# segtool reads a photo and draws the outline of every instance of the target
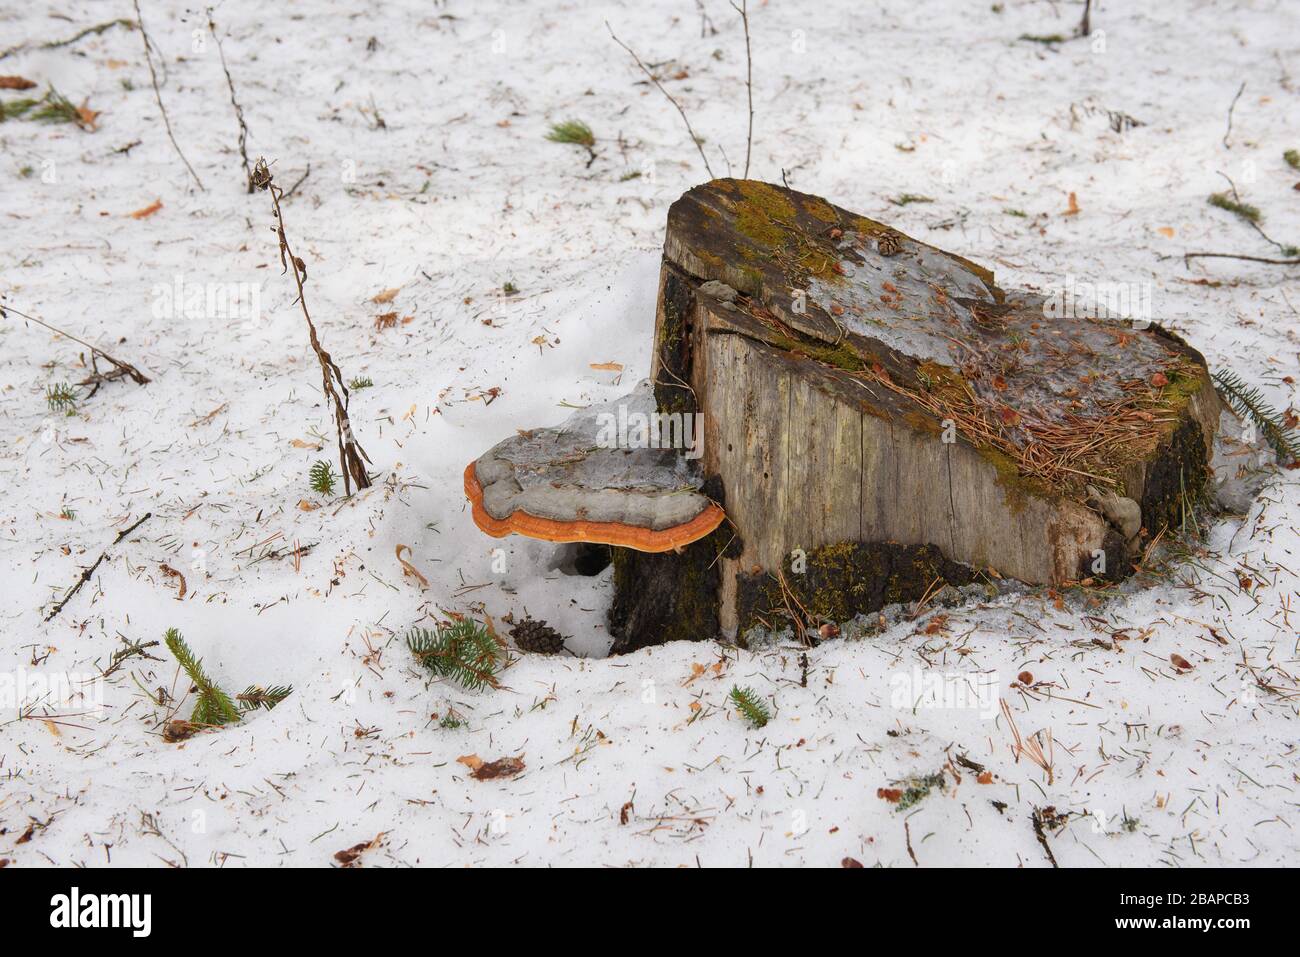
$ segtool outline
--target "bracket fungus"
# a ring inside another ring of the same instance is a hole
[[[644,382],[629,395],[579,411],[558,427],[523,431],[493,447],[465,469],[464,484],[476,525],[493,538],[514,534],[557,543],[584,542],[624,547],[648,553],[677,550],[710,534],[724,520],[724,510],[702,493],[703,480],[689,455],[699,435],[691,436],[691,418],[657,412],[649,382]]]

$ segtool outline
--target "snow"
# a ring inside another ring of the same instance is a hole
[[[1284,864],[1297,862],[1297,488],[1293,471],[1275,474],[1247,517],[1216,522],[1203,552],[1170,583],[1101,603],[1044,591],[894,617],[882,632],[807,650],[783,645],[752,651],[690,642],[604,659],[610,580],[561,574],[553,545],[478,533],[460,489],[463,467],[503,438],[621,394],[647,374],[661,234],[668,204],[706,176],[671,107],[609,38],[603,20],[662,72],[702,137],[715,172],[741,172],[745,134],[743,33],[726,3],[704,0],[717,34],[703,37],[695,3],[224,3],[214,12],[251,140],[286,190],[285,227],[309,270],[308,305],[343,375],[374,380],[351,397],[352,423],[381,480],[348,502],[309,491],[307,469],[334,456],[332,422],[291,286],[279,268],[267,195],[245,195],[226,80],[204,20],[180,2],[144,0],[145,22],[165,60],[162,94],[178,141],[207,189],[197,191],[161,126],[138,32],[115,28],[59,49],[31,49],[0,59],[0,73],[24,75],[102,113],[97,132],[14,119],[0,125],[5,301],[141,367],[152,383],[108,382],[67,417],[46,408],[46,386],[84,379],[83,347],[12,316],[0,322],[0,486],[3,490],[0,682],[96,675],[122,640],[155,641],[176,626],[225,688],[292,683],[288,701],[226,730],[166,744],[155,689],[184,690],[171,660],[130,661],[95,689],[99,705],[49,702],[0,725],[0,858],[15,865],[333,865],[335,852],[382,835],[363,865],[840,865],[1050,865],[1030,822],[1035,807],[1071,815],[1045,837],[1061,866]],[[1068,278],[1151,284],[1156,314],[1285,408],[1295,402],[1298,302],[1285,283],[1295,269],[1226,260],[1181,261],[1187,250],[1277,255],[1252,229],[1204,200],[1230,176],[1279,241],[1299,241],[1300,216],[1282,151],[1300,147],[1295,48],[1300,9],[1286,2],[1104,5],[1092,15],[1098,36],[1048,48],[1016,37],[1071,31],[1076,4],[752,3],[756,89],[753,176],[814,193],[993,268],[1002,286],[1060,287]],[[402,643],[406,628],[447,611],[521,617],[525,610],[561,629],[584,658],[520,658],[497,691],[473,693],[422,676]],[[59,39],[132,10],[127,4],[67,2],[58,17],[31,3],[0,11],[0,48]],[[177,276],[187,289],[257,289],[260,316],[167,307]],[[1053,775],[1012,752],[1012,725],[988,693],[997,689],[1023,739],[1051,729]],[[753,686],[775,713],[765,729],[748,729],[725,701],[732,684]],[[599,157],[543,139],[549,124],[574,117],[591,124]],[[943,787],[904,810],[877,794],[946,768]],[[459,757],[522,757],[521,775],[480,782]],[[110,555],[55,618],[52,606],[105,548]],[[1146,124],[1119,135],[1089,106],[1125,112]],[[112,540],[147,512],[153,516],[119,545]],[[935,202],[893,205],[907,191]],[[438,725],[452,707],[466,726]],[[987,768],[987,785],[958,756]]]

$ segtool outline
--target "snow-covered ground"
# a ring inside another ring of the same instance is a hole
[[[473,525],[460,486],[465,464],[502,438],[613,396],[647,374],[659,248],[668,204],[707,175],[674,110],[611,39],[604,20],[658,72],[689,113],[716,173],[739,172],[745,158],[745,47],[738,16],[721,0],[645,3],[223,1],[214,13],[255,157],[265,155],[286,190],[285,223],[309,274],[308,304],[343,375],[374,381],[352,395],[352,423],[381,480],[349,501],[309,490],[311,463],[333,457],[333,425],[288,277],[281,275],[267,194],[244,193],[231,95],[204,15],[175,0],[144,0],[144,20],[166,64],[159,77],[175,137],[206,189],[199,191],[166,137],[137,31],[116,27],[55,49],[38,45],[135,11],[122,1],[2,5],[0,24],[0,75],[23,75],[99,112],[96,131],[12,119],[0,125],[3,300],[141,367],[151,383],[108,382],[67,416],[46,406],[47,387],[86,378],[86,348],[11,315],[0,323],[1,670],[11,687],[104,669],[123,640],[154,641],[176,626],[225,688],[292,683],[287,702],[224,730],[167,744],[155,689],[185,690],[168,655],[129,661],[100,685],[102,707],[41,707],[0,724],[0,863],[45,864],[333,865],[336,851],[376,839],[363,864],[684,865],[1008,865],[1061,866],[1295,864],[1300,858],[1297,472],[1278,472],[1245,520],[1220,520],[1184,580],[1088,607],[1047,593],[902,617],[878,635],[809,650],[743,651],[704,641],[604,659],[610,580],[560,574],[550,545],[484,537]],[[1276,240],[1300,243],[1300,193],[1281,153],[1300,148],[1300,7],[1285,0],[1101,4],[1091,37],[1050,46],[1017,38],[1072,31],[1078,3],[751,2],[756,121],[751,176],[815,193],[993,267],[1004,286],[1083,280],[1151,284],[1155,314],[1287,408],[1300,355],[1298,270],[1234,260],[1181,261],[1187,250],[1279,255],[1245,223],[1205,202],[1231,178]],[[405,629],[442,611],[548,619],[586,658],[521,657],[494,692],[425,679],[403,644]],[[184,294],[256,290],[257,316],[168,305],[178,282]],[[775,717],[762,731],[747,728],[725,701],[733,683],[766,695]],[[549,124],[575,117],[592,126],[598,157],[544,140]],[[522,774],[485,782],[468,776],[470,756],[523,758]],[[942,771],[942,785],[904,809],[887,792]],[[1025,741],[1050,741],[1051,774],[1012,750],[1013,724]],[[106,548],[109,556],[52,621],[53,605]],[[1145,124],[1114,133],[1107,109]],[[1011,718],[991,698],[959,692],[994,687]],[[439,726],[450,707],[466,726]],[[907,192],[933,202],[894,205]]]

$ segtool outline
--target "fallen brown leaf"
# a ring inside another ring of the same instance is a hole
[[[92,132],[97,130],[97,119],[101,112],[92,110],[88,107],[88,101],[83,101],[82,105],[75,109],[79,119],[79,125]]]
[[[898,803],[901,799],[903,795],[903,791],[899,789],[889,788],[877,788],[877,796],[891,803]]]
[[[199,726],[185,720],[177,719],[168,722],[163,733],[163,741],[170,743],[182,742],[193,736],[199,730]]]
[[[160,564],[160,570],[169,577],[174,578],[179,580],[179,588],[177,596],[177,600],[183,600],[187,592],[187,583],[185,578],[182,573],[165,563]]]
[[[502,777],[511,777],[523,771],[525,767],[523,758],[507,757],[483,764],[470,775],[477,780],[489,780]]]
[[[1080,209],[1075,191],[1068,194],[1068,207],[1063,215],[1071,216],[1076,215],[1080,212]]]
[[[395,287],[383,291],[374,296],[371,301],[377,304],[385,304],[391,302],[399,292],[401,287]]]
[[[465,765],[471,769],[471,776],[477,780],[488,780],[501,777],[508,777],[519,773],[526,767],[522,758],[510,757],[503,758],[490,762],[484,762],[477,754],[471,754],[458,757],[457,762]]]
[[[1183,672],[1193,670],[1193,665],[1182,656],[1176,652],[1170,654],[1170,660],[1173,665],[1178,671]]]
[[[373,840],[356,844],[349,848],[337,852],[332,856],[344,867],[359,867],[359,859],[362,853],[379,845],[386,832],[380,832]]]
[[[15,90],[25,90],[33,88],[37,85],[34,81],[29,80],[21,76],[13,75],[0,76],[0,89]]]

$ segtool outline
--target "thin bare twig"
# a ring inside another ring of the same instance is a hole
[[[1232,131],[1233,115],[1236,106],[1246,86],[1246,82],[1243,81],[1233,99],[1228,112],[1227,119],[1227,127],[1222,141],[1225,148],[1231,149],[1229,139]]]
[[[730,5],[741,15],[744,28],[747,68],[748,122],[746,155],[743,178],[748,179],[749,174],[752,142],[754,112],[752,90],[752,62],[749,27],[747,12],[747,0],[742,0],[741,5],[737,6],[733,1]]]
[[[109,555],[107,547],[101,553],[94,563],[83,571],[79,578],[56,604],[44,620],[48,623],[60,612],[90,578],[98,567]],[[137,528],[151,517],[151,512],[145,515],[126,529],[117,535],[110,548],[117,545]]]
[[[156,100],[163,118],[167,134],[175,150],[201,191],[206,191],[200,179],[181,149],[174,135],[167,112],[163,104],[159,87],[158,80],[150,48],[157,49],[150,37],[144,25],[138,0],[133,0],[139,26],[144,42],[147,63]]]
[[[1195,258],[1224,258],[1256,262],[1277,265],[1300,265],[1300,258],[1286,259],[1276,259],[1246,255],[1224,253],[1199,252],[1183,254],[1184,261]]]
[[[93,357],[98,356],[112,365],[122,375],[128,376],[139,385],[148,384],[151,380],[132,365],[114,357],[88,342],[33,316],[24,313],[9,305],[0,304],[0,318],[5,318],[10,311],[15,315],[39,325],[90,349]]]
[[[701,18],[700,33],[701,38],[705,38],[708,35],[717,35],[717,30],[709,16],[702,0],[695,0],[696,6]]]
[[[715,177],[702,147],[701,140],[696,136],[684,110],[678,102],[663,86],[658,79],[633,50],[617,37],[607,20],[605,24],[614,41],[628,53],[644,73],[677,110],[682,118],[690,137],[698,152],[711,179]]]
[[[227,81],[231,100],[239,128],[238,146],[245,173],[247,193],[251,195],[255,190],[252,178],[252,168],[246,150],[248,132],[242,108],[237,100],[233,80],[224,55],[224,49],[214,21],[211,6],[206,11],[209,29],[216,41],[221,65]]]
[[[305,261],[293,254],[286,235],[280,203],[284,191],[274,182],[265,160],[260,157],[253,170],[253,186],[267,191],[271,195],[283,272],[292,267],[298,293],[297,301],[300,305],[308,327],[310,343],[320,363],[324,393],[332,402],[337,430],[340,467],[345,481],[345,493],[350,496],[354,482],[358,490],[370,487],[372,483],[365,467],[370,460],[354,437],[347,412],[348,392],[341,370],[322,346],[305,300],[304,287],[307,276]]]
[[[288,191],[285,192],[282,198],[285,201],[291,198],[302,184],[309,177],[311,170],[311,165],[308,163],[305,171],[299,179],[295,181]]]

